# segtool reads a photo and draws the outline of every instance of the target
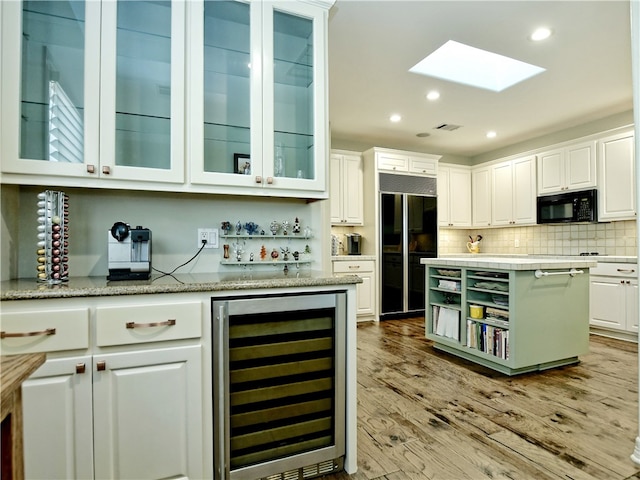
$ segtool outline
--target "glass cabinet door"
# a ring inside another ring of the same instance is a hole
[[[97,96],[99,64],[95,53],[99,48],[100,4],[92,1],[44,1],[2,2],[2,106],[2,134],[3,172],[75,175],[87,174],[85,164],[88,159],[97,157],[97,125],[98,105]]]
[[[263,39],[265,47],[264,56],[264,87],[265,175],[274,177],[274,182],[277,186],[310,190],[325,189],[325,167],[328,163],[325,103],[326,96],[325,67],[325,39],[322,21],[327,11],[300,2],[265,2],[264,22],[265,28]]]
[[[185,15],[184,2],[160,1],[119,0],[102,4],[103,23],[101,106],[101,174],[106,177],[183,183],[184,121],[184,57]]]
[[[260,109],[252,110],[261,103],[260,50],[252,52],[251,39],[260,33],[260,3],[229,0],[205,0],[190,2],[190,57],[193,63],[189,65],[191,96],[188,130],[191,134],[192,181],[203,183],[220,183],[233,186],[255,185],[255,178],[261,176],[261,164]]]

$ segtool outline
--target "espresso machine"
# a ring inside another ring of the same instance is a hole
[[[145,280],[149,279],[151,271],[151,231],[147,228],[140,226],[132,228],[127,224],[123,222],[116,222],[107,233],[108,239],[108,265],[109,271],[108,280]]]

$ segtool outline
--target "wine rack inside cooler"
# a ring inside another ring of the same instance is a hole
[[[68,232],[69,228],[68,224],[69,220],[68,215],[69,198],[64,192],[47,190],[38,194],[37,209],[38,218],[37,237],[37,281],[52,284],[68,281],[68,247],[69,243]]]

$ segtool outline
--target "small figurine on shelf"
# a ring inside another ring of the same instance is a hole
[[[225,244],[223,245],[224,253],[223,255],[224,259],[229,259],[229,246],[228,244]]]
[[[274,248],[271,253],[271,257],[273,260],[277,260],[279,256],[278,250]]]
[[[252,253],[254,252],[250,253],[249,261],[252,262],[254,261],[254,253]]]
[[[298,217],[296,217],[294,222],[293,225],[292,230],[294,234],[299,234],[301,229],[300,223]]]
[[[287,220],[283,221],[281,227],[282,225],[283,233],[284,235],[288,235],[288,232],[290,225],[289,221],[285,221]]]
[[[289,247],[282,248],[282,246],[280,249],[283,255],[282,261],[288,261],[289,259],[290,250]]]
[[[260,234],[260,235],[264,236],[266,233],[264,229],[261,229]]]
[[[244,242],[240,244],[240,241],[238,241],[233,244],[234,255],[236,259],[238,262],[242,260],[242,255],[244,251]]]
[[[278,232],[280,228],[280,225],[275,220],[271,222],[270,226],[270,230],[273,235],[276,235]]]
[[[224,235],[228,235],[231,229],[231,225],[229,221],[224,221],[222,222],[221,223],[221,228],[224,234]]]
[[[305,247],[304,253],[306,254],[310,254],[311,252],[310,246],[307,244]]]
[[[300,255],[298,251],[294,251],[292,254],[295,261],[298,261],[299,259],[299,255]]]
[[[253,235],[257,233],[259,227],[256,223],[252,222],[249,222],[244,225],[244,227],[248,235]]]
[[[261,247],[260,254],[261,260],[265,260],[265,259],[267,255],[266,247],[263,244]]]
[[[311,228],[308,226],[306,226],[304,230],[304,237],[306,238],[310,238],[311,236]]]
[[[242,225],[240,221],[238,221],[235,227],[237,236],[238,235],[240,235],[242,229]]]

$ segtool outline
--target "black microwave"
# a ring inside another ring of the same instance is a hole
[[[597,222],[597,189],[580,191],[568,192],[555,195],[543,196],[537,197],[537,224],[556,223],[587,222]]]

